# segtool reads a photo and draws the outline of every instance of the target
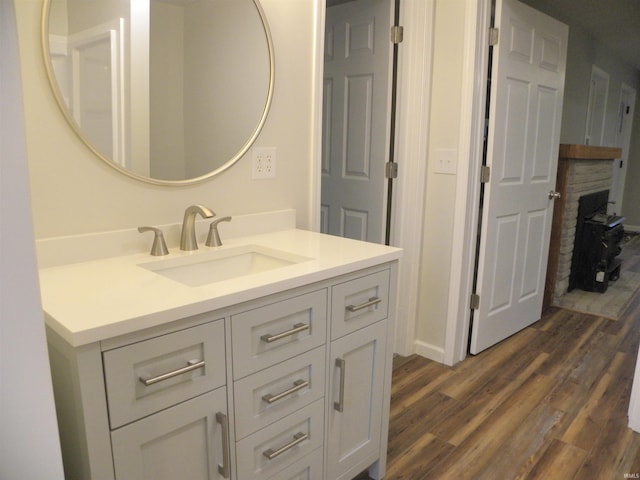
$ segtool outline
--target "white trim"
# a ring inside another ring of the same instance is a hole
[[[585,143],[589,145],[604,146],[604,135],[606,123],[606,118],[608,99],[610,84],[610,74],[595,65],[592,65],[592,71],[590,81],[590,85],[586,118],[585,137]],[[594,90],[594,84],[597,78],[605,81],[605,92],[602,112],[594,111],[594,105],[596,90]],[[592,132],[594,115],[600,112],[602,125],[599,132]],[[593,137],[595,137],[595,142]]]
[[[421,256],[428,143],[434,15],[434,0],[401,0],[401,23],[404,27],[404,39],[399,49],[399,74],[397,118],[396,157],[399,169],[392,205],[392,227],[391,244],[403,248],[404,252],[399,264],[399,284],[396,316],[395,351],[402,355],[414,354],[419,291]]]
[[[111,126],[112,130],[111,149],[111,158],[113,162],[122,167],[128,167],[126,156],[125,133],[127,129],[126,121],[124,92],[126,81],[125,52],[124,36],[125,27],[124,18],[118,18],[111,21],[79,32],[69,37],[68,46],[71,56],[72,80],[72,115],[78,125],[82,126],[83,119],[81,114],[80,69],[81,53],[84,48],[102,40],[108,42],[110,54],[111,92]]]
[[[465,28],[461,110],[460,114],[461,124],[458,150],[460,165],[468,158],[468,169],[459,168],[456,188],[457,192],[454,217],[452,255],[444,353],[444,364],[452,365],[466,358],[469,332],[470,314],[470,298],[473,291],[473,285],[480,190],[480,167],[482,162],[485,121],[485,110],[489,44],[488,39],[491,14],[491,0],[467,1]]]
[[[321,185],[322,177],[321,172],[322,150],[323,81],[324,63],[324,43],[326,8],[326,0],[316,0],[314,16],[314,40],[313,51],[314,56],[312,80],[311,131],[310,153],[311,159],[309,178],[310,187],[309,192],[308,229],[316,232],[320,232],[321,222]]]
[[[619,124],[616,128],[615,146],[621,147],[623,151],[622,157],[623,165],[619,170],[618,175],[618,189],[616,193],[615,204],[614,204],[616,212],[622,212],[626,179],[628,168],[630,146],[633,133],[633,125],[635,116],[636,90],[622,81],[621,87],[619,105],[626,94],[630,95],[631,99],[629,107],[628,122],[624,124],[624,132],[619,132]],[[614,165],[618,162],[614,161]]]
[[[640,432],[640,360],[640,352],[639,350],[635,368],[628,412],[629,419],[628,426],[636,432]]]
[[[415,353],[423,357],[440,363],[444,363],[444,352],[442,348],[423,341],[415,340]]]
[[[399,265],[399,286],[396,313],[395,352],[406,356],[416,351],[415,336],[419,290],[419,281],[426,181],[430,103],[432,57],[435,0],[401,0],[400,16],[405,33],[399,52],[396,160],[400,166],[392,203],[392,223],[391,244],[403,248],[404,252]],[[316,22],[315,69],[314,122],[321,122],[313,126],[310,205],[309,216],[312,229],[318,229],[320,222],[320,178],[316,174],[320,169],[321,154],[322,75],[324,40],[324,18],[325,0],[317,0]],[[434,350],[420,347],[421,352]]]
[[[625,231],[633,232],[636,233],[640,233],[640,225],[634,225],[624,224],[624,227]]]

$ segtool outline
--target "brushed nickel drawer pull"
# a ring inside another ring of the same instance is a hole
[[[275,458],[289,450],[310,437],[306,434],[298,431],[294,436],[292,441],[276,450],[270,449],[264,451],[263,454],[267,459],[271,460]]]
[[[229,478],[230,472],[230,459],[229,436],[229,424],[227,415],[217,411],[216,416],[216,421],[221,425],[222,445],[222,451],[223,461],[222,465],[218,465],[218,473],[224,477],[222,478]]]
[[[271,394],[265,394],[261,399],[269,404],[271,404],[296,392],[304,388],[309,386],[309,382],[301,379],[294,382],[292,387],[287,390],[275,395]]]
[[[346,309],[350,312],[355,312],[378,304],[382,302],[382,299],[378,297],[371,297],[368,301],[362,304],[356,306],[352,305],[347,306]]]
[[[300,332],[305,331],[309,329],[309,325],[302,323],[298,323],[294,325],[292,329],[278,334],[273,335],[269,334],[265,334],[260,337],[263,342],[269,343],[294,335]]]
[[[187,366],[149,378],[145,378],[139,377],[140,382],[142,382],[145,386],[149,386],[154,384],[174,377],[186,373],[202,368],[206,365],[204,360],[189,360]]]
[[[340,358],[336,358],[335,362],[335,366],[340,370],[340,376],[339,397],[338,401],[334,403],[334,409],[342,413],[344,409],[345,385],[346,364],[346,360]]]

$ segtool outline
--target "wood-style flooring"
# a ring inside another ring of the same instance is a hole
[[[627,413],[640,335],[640,296],[636,296],[620,319],[612,320],[556,308],[550,308],[539,322],[477,356],[471,356],[452,368],[417,356],[395,358],[393,374],[387,474],[384,479],[428,480],[445,479],[469,480],[548,479],[611,479],[640,478],[640,435],[627,427]],[[626,268],[639,269],[640,257],[626,258]]]

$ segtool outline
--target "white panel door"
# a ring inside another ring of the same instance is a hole
[[[541,315],[553,206],[550,193],[555,187],[568,33],[565,25],[515,0],[498,0],[496,7],[496,24],[499,28],[499,41],[493,52],[490,117],[487,151],[487,163],[491,169],[491,177],[485,188],[479,255],[477,292],[480,296],[480,304],[474,315],[471,337],[471,353],[476,354],[538,320]]]
[[[622,86],[618,113],[615,146],[622,148],[622,154],[621,158],[614,161],[612,167],[612,184],[609,197],[608,214],[617,214],[621,213],[628,160],[628,155],[630,143],[636,96],[636,90],[624,84]]]
[[[609,74],[594,65],[592,68],[592,75],[591,75],[589,96],[585,137],[585,145],[604,146],[604,136],[609,85]]]
[[[124,59],[123,43],[124,19],[118,19],[75,34],[69,40],[72,70],[72,96],[71,105],[73,117],[86,137],[97,151],[121,166],[125,166],[125,122],[123,117]]]
[[[357,0],[327,9],[325,39],[323,123],[322,186],[321,198],[324,228],[323,232],[378,243],[384,243],[386,199],[385,164],[388,156],[391,54],[390,28],[392,23],[390,0]]]

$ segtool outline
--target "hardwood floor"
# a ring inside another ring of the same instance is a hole
[[[477,356],[468,358],[452,368],[420,357],[397,358],[394,362],[389,440],[387,479],[421,480],[450,479],[612,479],[637,478],[640,473],[640,435],[627,428],[627,413],[640,335],[640,296],[636,295],[623,316],[616,321],[555,308],[550,308],[539,322]],[[629,269],[640,268],[640,255],[625,260]]]

